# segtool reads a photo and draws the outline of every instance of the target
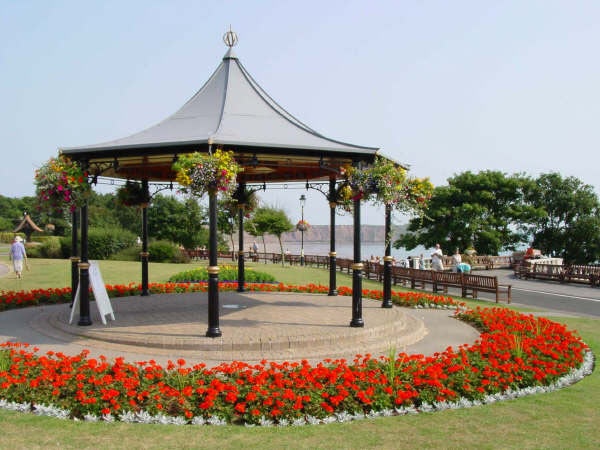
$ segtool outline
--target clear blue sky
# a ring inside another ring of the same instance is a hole
[[[128,1],[0,1],[0,131],[3,161],[0,171],[0,194],[11,197],[34,195],[33,172],[62,146],[92,144],[131,134],[156,123],[175,111],[202,86],[219,64],[226,48],[220,39],[230,25],[240,38],[235,54],[263,88],[290,113],[328,137],[363,145],[382,147],[383,153],[409,165],[413,176],[429,176],[435,185],[446,184],[447,178],[464,171],[499,170],[509,174],[521,172],[534,176],[551,171],[576,177],[600,191],[600,57],[600,1],[401,1]],[[299,191],[269,191],[262,199],[285,209],[291,217],[300,216]],[[328,223],[328,206],[319,192],[309,191],[305,217],[311,224]],[[365,208],[363,223],[383,224],[382,214],[374,208]]]

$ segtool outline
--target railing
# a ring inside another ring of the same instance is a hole
[[[600,266],[584,265],[569,265],[547,264],[525,260],[513,269],[516,277],[527,279],[537,279],[574,283],[583,283],[592,286],[600,286]]]

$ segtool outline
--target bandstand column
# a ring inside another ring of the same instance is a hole
[[[364,267],[361,261],[361,229],[360,206],[360,199],[354,199],[354,255],[352,269],[353,273],[352,286],[352,319],[350,323],[350,327],[364,327],[364,322],[362,316],[362,272]]]
[[[90,265],[88,259],[88,210],[87,199],[81,209],[81,261],[77,264],[80,270],[79,277],[79,289],[80,295],[79,302],[80,308],[78,326],[87,326],[92,325],[90,314],[89,287],[89,269]]]
[[[383,295],[382,308],[392,308],[391,292],[392,270],[391,243],[391,205],[385,205],[385,251],[384,262],[383,285]]]
[[[72,212],[72,222],[71,245],[71,255],[70,259],[71,263],[71,307],[74,301],[78,286],[79,286],[79,270],[78,263],[80,262],[80,258],[78,252],[78,219],[79,209]]]
[[[149,263],[148,240],[148,217],[147,212],[148,208],[148,204],[144,204],[142,207],[142,250],[140,254],[141,259],[142,277],[142,283],[141,296],[149,296],[149,274],[148,269]],[[149,191],[148,180],[142,180],[142,188],[145,192],[146,198],[149,198]]]
[[[330,208],[330,241],[329,264],[329,289],[328,296],[338,296],[336,278],[337,274],[336,267],[336,249],[335,240],[336,212],[335,210],[337,205],[335,201],[331,201],[329,204]],[[329,199],[335,199],[335,179],[330,179],[329,188]]]
[[[244,214],[245,204],[239,204],[238,215],[238,220],[239,240],[238,245],[239,249],[238,256],[238,285],[237,292],[245,292],[245,267],[244,244],[244,240],[243,236],[244,232]]]
[[[222,334],[219,325],[219,305],[218,276],[219,270],[217,258],[218,254],[217,243],[217,206],[216,191],[210,188],[209,193],[209,266],[207,270],[209,275],[208,284],[208,328],[206,334],[207,337],[220,337]]]

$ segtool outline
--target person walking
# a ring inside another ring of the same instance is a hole
[[[23,243],[23,239],[19,236],[15,236],[15,237],[9,251],[9,257],[12,261],[14,270],[16,274],[17,278],[22,278],[23,264],[27,265],[27,256],[25,248]]]
[[[431,261],[432,266],[432,270],[441,271],[445,270],[444,269],[443,262],[442,257],[443,259],[443,253],[441,249],[440,244],[438,243],[435,250],[431,255],[432,263]]]

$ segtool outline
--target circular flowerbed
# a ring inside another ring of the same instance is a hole
[[[480,308],[468,310],[450,298],[423,293],[394,293],[395,304],[418,307],[456,308],[457,317],[474,325],[482,332],[476,342],[428,356],[401,353],[392,357],[359,355],[351,362],[344,360],[326,360],[316,365],[301,361],[279,363],[264,361],[254,366],[243,362],[225,363],[211,369],[201,364],[189,368],[182,359],[163,367],[152,361],[129,363],[120,358],[113,361],[88,357],[88,352],[73,356],[50,352],[41,356],[36,349],[24,343],[3,343],[0,348],[0,406],[86,420],[118,420],[131,422],[193,424],[298,425],[475,405],[552,389],[573,383],[591,371],[593,356],[581,339],[562,325],[544,318],[521,314],[505,308]],[[2,294],[0,304],[9,307],[70,300],[70,291],[66,289]],[[249,284],[250,289],[272,291],[327,292],[327,287],[315,285],[302,286]],[[151,284],[152,292],[206,291],[206,284]],[[106,286],[112,296],[139,293],[139,284],[125,286]],[[381,298],[381,291],[364,290],[364,297]],[[237,283],[222,283],[220,289],[236,289]],[[348,288],[339,288],[340,295],[352,294]]]

